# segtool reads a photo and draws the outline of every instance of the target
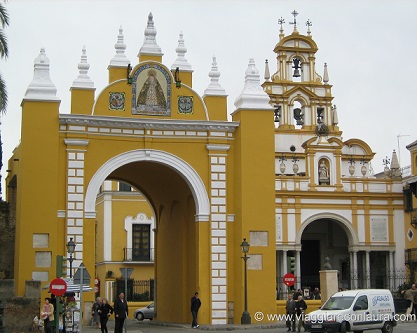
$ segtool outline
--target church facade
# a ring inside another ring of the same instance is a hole
[[[241,245],[245,238],[250,244],[247,278],[249,312],[276,313],[276,291],[286,290],[281,277],[291,270],[297,277],[296,288],[319,287],[318,276],[327,256],[333,268],[339,270],[340,288],[395,288],[397,283],[390,273],[404,266],[404,216],[401,178],[392,166],[382,178],[373,176],[368,167],[375,153],[360,139],[343,140],[332,95],[326,65],[321,76],[315,66],[315,55],[318,50],[309,30],[305,35],[298,33],[296,23],[292,33],[286,36],[282,30],[274,50],[277,59],[273,74],[266,63],[263,81],[253,59],[249,60],[242,92],[235,101],[235,110],[227,110],[227,95],[220,83],[220,73],[214,58],[210,75],[210,83],[202,96],[192,89],[193,70],[185,56],[187,50],[180,34],[177,60],[169,68],[163,63],[162,52],[157,42],[153,18],[150,13],[143,43],[133,67],[124,54],[123,30],[119,31],[115,55],[109,65],[109,84],[96,94],[94,83],[89,77],[86,50],[82,53],[78,76],[71,86],[71,114],[61,114],[55,87],[49,75],[49,61],[43,48],[35,61],[33,78],[22,101],[21,142],[10,159],[6,181],[8,198],[16,202],[16,238],[15,261],[16,295],[23,295],[25,280],[51,281],[55,276],[55,255],[66,255],[66,244],[71,238],[76,242],[74,268],[84,263],[90,274],[105,282],[107,271],[117,272],[119,268],[134,268],[134,278],[155,277],[155,301],[157,319],[169,322],[190,322],[189,299],[197,290],[204,305],[199,312],[200,323],[208,324],[239,323],[244,307],[244,274]],[[153,253],[148,256],[153,272],[143,266],[143,259],[133,240],[140,238]],[[111,185],[118,182],[127,184],[137,191],[136,195],[114,194]],[[109,296],[111,284],[102,284],[103,296]]]

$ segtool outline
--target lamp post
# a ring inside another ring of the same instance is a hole
[[[250,245],[246,240],[246,238],[244,238],[242,244],[240,245],[241,247],[242,252],[244,256],[242,258],[244,261],[244,310],[242,314],[241,320],[241,324],[251,324],[251,319],[250,315],[248,311],[247,300],[247,261],[250,257],[247,256],[248,250],[249,252]]]
[[[67,246],[67,251],[71,257],[68,259],[70,263],[70,278],[72,278],[72,264],[73,260],[74,260],[72,256],[75,250],[76,245],[72,238],[71,237],[69,242],[68,240]]]

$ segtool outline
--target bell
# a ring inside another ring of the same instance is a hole
[[[298,68],[295,68],[294,71],[293,77],[300,77],[300,75],[301,77],[300,72]]]

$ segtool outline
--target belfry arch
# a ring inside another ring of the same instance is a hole
[[[189,185],[196,204],[196,221],[208,221],[209,217],[209,201],[206,189],[200,177],[194,169],[187,163],[181,159],[169,153],[157,150],[147,149],[141,149],[123,153],[112,158],[105,163],[99,168],[91,179],[87,188],[85,200],[85,213],[86,217],[91,217],[95,215],[95,208],[96,196],[102,183],[110,173],[122,166],[133,162],[148,161],[163,164],[176,171],[180,174]]]

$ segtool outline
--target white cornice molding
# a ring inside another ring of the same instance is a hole
[[[64,139],[65,144],[68,146],[68,145],[77,146],[87,146],[89,144],[89,140],[75,139]]]
[[[207,150],[212,151],[210,150],[227,151],[230,149],[230,145],[223,145],[211,144],[207,144],[206,146]]]
[[[60,125],[78,125],[99,127],[118,128],[141,129],[179,130],[200,130],[215,131],[234,132],[239,125],[239,122],[205,121],[188,121],[180,120],[144,119],[125,118],[113,117],[66,114],[59,114],[59,121]]]

